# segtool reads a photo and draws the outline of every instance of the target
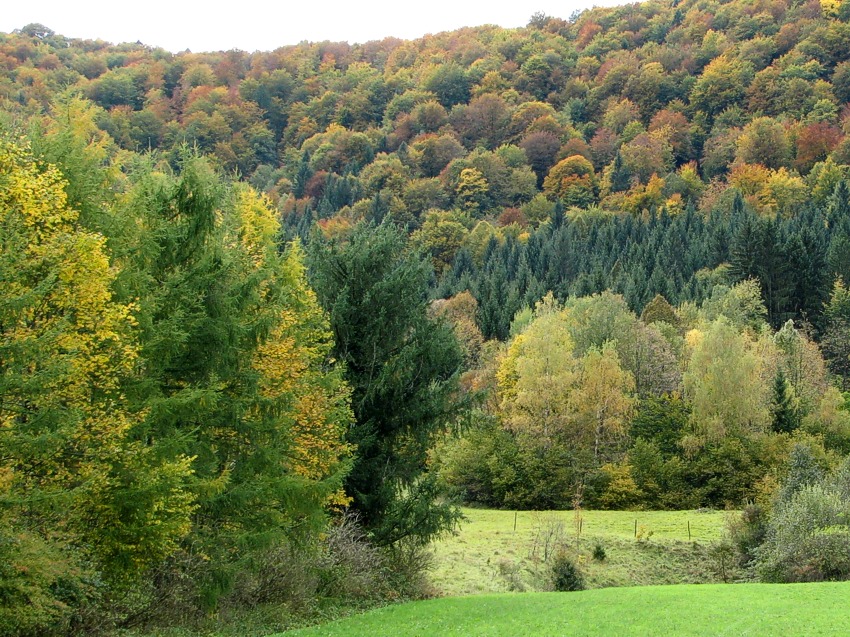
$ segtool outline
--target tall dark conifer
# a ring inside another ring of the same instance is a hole
[[[346,377],[353,391],[352,401],[355,423],[349,432],[349,440],[356,448],[355,462],[346,483],[346,491],[376,543],[388,545],[407,539],[426,542],[453,524],[457,515],[452,507],[437,502],[434,481],[426,472],[426,454],[436,435],[453,422],[461,406],[457,390],[462,354],[450,326],[427,317],[428,283],[432,272],[426,259],[408,251],[402,233],[387,223],[376,227],[364,224],[358,227],[346,242],[325,242],[316,234],[309,250],[311,279],[321,304],[329,314],[335,342],[334,356],[346,365]]]

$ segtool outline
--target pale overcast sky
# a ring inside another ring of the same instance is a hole
[[[506,27],[524,26],[534,12],[541,11],[555,17],[568,18],[573,11],[596,5],[622,4],[622,0],[533,0],[529,3],[515,0],[421,0],[410,2],[387,0],[279,0],[275,2],[252,0],[237,1],[207,0],[145,0],[119,3],[112,0],[4,0],[0,15],[0,32],[8,33],[31,23],[40,23],[67,37],[99,39],[115,43],[139,41],[175,52],[189,49],[195,52],[233,49],[266,51],[305,40],[363,42],[391,36],[408,39],[461,27],[494,24]]]

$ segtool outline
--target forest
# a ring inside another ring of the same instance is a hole
[[[183,52],[65,37],[38,23],[0,35],[0,635],[111,634],[278,604],[296,617],[321,617],[326,601],[352,609],[428,595],[423,556],[430,542],[457,527],[461,503],[504,509],[743,509],[732,539],[740,566],[762,581],[849,579],[850,451],[850,0],[651,0],[559,18],[535,13],[524,28],[471,27],[412,40],[302,43],[268,52]]]

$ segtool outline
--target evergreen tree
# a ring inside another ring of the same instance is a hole
[[[843,221],[850,220],[850,184],[846,179],[842,179],[836,186],[827,204],[827,220],[832,227],[836,227]]]
[[[191,155],[182,159],[179,174],[161,173],[149,163],[137,169],[125,211],[139,234],[126,238],[120,257],[125,265],[118,282],[123,295],[137,300],[143,376],[126,388],[135,410],[142,415],[131,435],[166,458],[179,454],[192,458],[192,479],[187,487],[198,508],[188,543],[208,558],[196,582],[201,605],[212,609],[259,553],[284,540],[308,537],[324,525],[324,506],[341,485],[346,450],[339,440],[348,417],[343,383],[327,365],[328,331],[306,285],[297,254],[281,255],[276,243],[279,227],[267,203],[246,187],[228,190],[205,160]],[[313,438],[325,441],[316,448]]]
[[[612,192],[623,192],[628,190],[631,185],[631,175],[627,167],[625,166],[620,152],[618,151],[615,157],[611,171],[610,179]]]
[[[437,435],[457,418],[461,405],[456,388],[463,355],[449,326],[427,317],[427,288],[431,270],[423,258],[407,251],[402,234],[387,223],[377,227],[361,224],[346,243],[324,242],[317,234],[310,246],[311,278],[320,302],[329,315],[335,339],[334,356],[346,365],[346,377],[351,387],[355,424],[350,428],[348,440],[356,449],[356,458],[345,488],[375,541],[386,546],[406,539],[424,543],[454,524],[458,514],[451,506],[435,502],[436,491],[432,477],[425,472],[426,453]]]
[[[821,340],[824,355],[831,371],[841,379],[842,390],[847,391],[850,387],[850,293],[840,278],[835,284],[829,302],[824,309],[824,328]]]
[[[839,278],[846,282],[850,282],[850,218],[839,221],[834,227],[834,230],[831,236],[827,253],[827,259],[830,272],[834,278]]]
[[[780,433],[791,433],[799,427],[800,419],[793,397],[793,391],[785,376],[783,369],[781,367],[777,370],[772,388],[771,410],[773,431]]]
[[[296,198],[300,198],[304,197],[307,184],[313,175],[313,172],[309,164],[309,158],[306,152],[304,152],[298,165],[297,171],[292,182],[292,193]]]

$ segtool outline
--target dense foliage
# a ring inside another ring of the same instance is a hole
[[[436,505],[433,478],[423,475],[427,452],[433,445],[435,437],[457,419],[462,402],[457,397],[457,381],[463,359],[450,325],[431,319],[427,313],[427,283],[430,267],[415,254],[406,252],[403,237],[395,228],[385,225],[378,228],[361,227],[345,245],[316,241],[311,247],[312,279],[320,302],[328,309],[335,340],[334,355],[346,365],[346,376],[351,388],[355,423],[347,436],[358,452],[344,488],[377,542],[388,545],[407,539],[425,543],[452,525],[456,514],[447,504]]]
[[[224,602],[291,601],[296,579],[311,596],[341,589],[331,571],[372,563],[372,581],[391,580],[382,547],[417,546],[454,524],[456,514],[438,492],[498,507],[697,507],[776,501],[770,520],[752,528],[746,552],[766,577],[790,579],[799,520],[820,506],[825,529],[844,514],[842,473],[789,494],[779,488],[805,450],[826,471],[850,451],[850,345],[850,0],[653,1],[583,12],[565,20],[536,14],[524,29],[477,27],[406,42],[305,43],[268,52],[171,53],[141,45],[70,39],[34,23],[0,38],[0,629],[24,635],[128,625],[164,609],[185,615],[213,611]],[[328,514],[350,506],[366,531],[326,535]],[[842,527],[813,547],[829,557],[845,535]],[[818,574],[842,563],[807,562]],[[458,423],[461,438],[442,435]]]
[[[674,309],[659,295],[638,318],[621,297],[610,293],[569,299],[561,305],[550,294],[531,311],[520,312],[512,325],[509,347],[481,360],[479,367],[468,374],[468,382],[490,387],[495,398],[484,406],[460,441],[446,440],[434,450],[434,461],[445,487],[465,500],[500,507],[565,509],[576,505],[609,508],[684,508],[737,506],[748,500],[769,498],[785,475],[791,449],[801,444],[831,464],[846,454],[850,440],[850,414],[838,389],[832,385],[819,346],[789,320],[778,330],[770,329],[756,280],[749,280],[732,287],[717,286],[701,308],[688,302]]]
[[[90,158],[99,151],[71,129],[48,139],[61,167],[38,160],[25,143],[4,138],[0,145],[2,192],[2,343],[0,387],[0,542],[3,554],[1,628],[4,634],[46,634],[49,630],[92,629],[102,622],[126,620],[156,603],[213,608],[264,551],[311,536],[323,528],[325,507],[339,499],[350,450],[342,435],[351,418],[347,389],[338,370],[328,366],[331,332],[307,284],[299,246],[278,252],[276,220],[265,200],[245,186],[227,186],[202,159],[187,154],[176,172],[152,159],[135,159],[122,182],[103,165],[104,188],[121,188],[120,194],[98,191],[109,200],[86,199],[79,211],[70,205],[77,192],[62,174],[61,163]],[[182,597],[168,581],[180,573],[193,579]],[[85,112],[78,110],[76,125],[84,126]]]

